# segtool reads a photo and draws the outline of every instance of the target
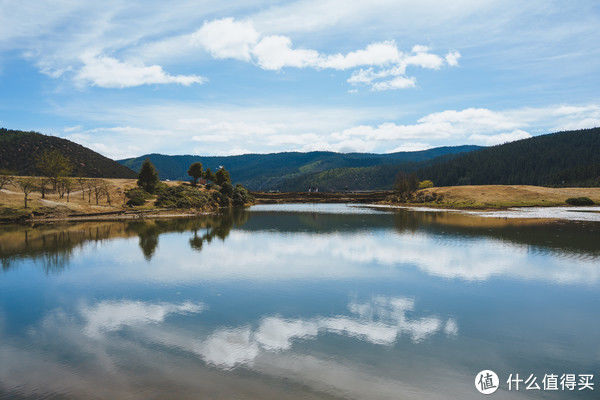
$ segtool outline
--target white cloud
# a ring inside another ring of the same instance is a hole
[[[195,75],[171,75],[165,72],[160,65],[155,65],[147,66],[137,63],[135,64],[123,62],[111,57],[87,54],[82,57],[83,66],[76,75],[75,79],[80,82],[106,88],[121,88],[152,84],[160,84],[175,83],[187,86],[196,83],[200,84],[205,82],[205,78]]]
[[[319,64],[320,56],[318,52],[314,50],[302,49],[291,49],[291,39],[284,36],[267,36],[262,39],[254,48],[252,52],[257,59],[258,65],[265,69],[272,70],[278,70],[284,67],[293,67],[302,68],[310,66],[316,66]]]
[[[508,133],[504,133],[489,135],[474,134],[469,136],[470,142],[475,144],[492,145],[502,144],[505,143],[522,139],[530,138],[531,134],[522,130],[515,130]]]
[[[458,61],[461,56],[460,52],[454,51],[446,54],[445,59],[446,61],[449,66],[456,66],[458,65]]]
[[[427,46],[415,45],[409,53],[400,52],[395,41],[391,40],[370,43],[364,48],[346,53],[326,54],[313,49],[295,48],[290,37],[282,35],[261,35],[249,20],[239,21],[232,18],[225,18],[204,23],[201,29],[191,34],[168,38],[146,46],[143,52],[148,55],[149,49],[163,53],[169,53],[169,47],[174,54],[181,54],[183,49],[190,51],[199,46],[208,51],[213,57],[218,59],[231,58],[255,63],[260,67],[267,70],[280,70],[284,68],[308,68],[344,70],[367,66],[390,67],[389,69],[377,72],[370,71],[370,78],[359,79],[361,72],[355,73],[348,81],[353,84],[362,83],[370,83],[378,77],[396,76],[396,78],[371,85],[374,90],[402,89],[415,86],[415,78],[403,76],[408,65],[429,69],[438,69],[443,66],[446,59],[448,65],[455,66],[460,55],[456,52],[444,58],[430,52]]]
[[[407,142],[389,151],[389,153],[402,152],[415,151],[419,151],[428,149],[432,147],[434,147],[429,144],[420,142]]]
[[[344,55],[338,54],[326,56],[318,65],[322,68],[329,68],[343,70],[360,66],[371,65],[384,65],[399,62],[402,54],[398,49],[394,41],[386,41],[384,42],[378,42],[370,44],[364,49],[350,52]]]
[[[377,345],[391,346],[395,343],[399,335],[406,334],[415,343],[421,342],[431,335],[442,332],[448,335],[457,335],[458,327],[454,318],[444,321],[437,317],[407,318],[406,313],[414,310],[414,300],[407,298],[377,296],[365,303],[352,302],[347,306],[354,315],[319,316],[306,319],[287,319],[277,316],[269,316],[262,319],[257,329],[253,330],[249,327],[219,329],[197,344],[193,345],[193,352],[200,355],[206,363],[228,370],[241,365],[252,365],[261,352],[278,352],[290,350],[294,341],[314,339],[321,333],[328,333],[351,337]]]
[[[75,106],[69,110],[67,115],[86,119],[103,128],[68,129],[63,136],[115,158],[125,158],[155,152],[180,155],[182,151],[208,155],[293,151],[329,150],[343,152],[384,152],[419,150],[438,146],[472,144],[491,145],[570,128],[588,128],[600,125],[600,106],[594,104],[581,106],[559,105],[550,107],[497,110],[474,108],[436,112],[405,123],[397,122],[402,116],[397,109],[377,108],[334,108],[312,107],[303,108],[273,107],[230,107],[178,103],[174,104],[114,107]],[[377,124],[370,121],[386,121]]]
[[[192,41],[204,47],[216,59],[231,58],[249,61],[251,56],[250,51],[257,41],[259,37],[259,33],[255,30],[251,22],[247,21],[236,21],[232,18],[226,18],[203,23],[202,29],[200,29],[192,35]]]
[[[413,77],[407,78],[409,77],[400,76],[387,81],[375,82],[372,86],[373,91],[379,91],[397,89],[403,89],[417,86],[416,85],[416,79]]]
[[[136,326],[163,322],[168,315],[173,314],[193,314],[198,313],[204,310],[204,305],[199,303],[184,302],[180,304],[166,303],[149,303],[138,301],[103,301],[91,306],[84,305],[80,309],[80,313],[86,321],[84,331],[88,336],[98,336],[103,333],[107,332],[116,331],[128,326]]]

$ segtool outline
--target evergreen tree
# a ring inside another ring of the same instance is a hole
[[[227,182],[231,183],[231,180],[229,172],[223,167],[222,167],[216,172],[215,177],[215,183],[216,183],[221,186],[222,185]]]
[[[205,171],[204,176],[207,181],[215,182],[216,178],[213,172],[212,172],[210,168],[207,168]]]
[[[147,159],[146,159],[142,165],[139,173],[137,182],[138,186],[145,190],[146,192],[150,193],[154,193],[156,187],[159,182],[158,174],[153,164]]]
[[[194,186],[197,184],[197,180],[203,176],[203,167],[201,163],[200,162],[196,162],[192,164],[191,164],[188,170],[188,175],[192,177],[192,182]]]

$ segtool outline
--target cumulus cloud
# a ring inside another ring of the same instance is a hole
[[[255,44],[259,38],[259,34],[249,21],[236,21],[231,17],[207,22],[196,32],[192,36],[192,41],[202,46],[216,59],[231,58],[249,61],[251,49]]]
[[[454,51],[446,54],[445,59],[448,65],[452,66],[456,66],[458,65],[458,61],[461,56],[460,52]]]
[[[264,70],[280,70],[284,68],[304,68],[346,70],[361,67],[382,67],[381,71],[357,71],[347,81],[353,84],[367,84],[377,91],[409,88],[415,86],[415,78],[405,76],[406,67],[412,66],[428,69],[440,69],[443,65],[454,66],[458,65],[459,52],[453,52],[444,57],[431,53],[429,47],[417,45],[407,52],[400,51],[394,40],[381,41],[370,43],[364,48],[343,53],[330,54],[322,53],[316,50],[294,46],[291,37],[274,34],[264,35],[257,31],[250,20],[241,21],[230,18],[224,18],[206,22],[195,33],[168,38],[145,46],[144,54],[148,54],[151,48],[152,52],[181,54],[184,50],[188,52],[199,47],[204,49],[213,57],[219,59],[235,59],[254,63]],[[393,76],[387,81],[373,83],[374,79]]]
[[[292,49],[291,39],[287,37],[274,35],[263,38],[253,49],[253,55],[256,57],[258,65],[265,69],[272,70],[278,70],[284,67],[294,67],[301,68],[311,66],[316,66],[319,64],[320,56],[318,52],[314,50],[302,49]]]
[[[193,314],[198,313],[204,310],[205,306],[200,303],[185,302],[180,304],[166,303],[149,303],[138,301],[103,301],[91,306],[84,305],[80,308],[80,312],[86,322],[84,332],[91,336],[98,336],[103,333],[119,330],[128,326],[136,326],[154,323],[162,323],[169,314]]]
[[[445,321],[438,317],[407,318],[406,312],[414,312],[414,300],[409,298],[377,296],[365,303],[352,302],[347,306],[352,315],[319,316],[305,319],[288,319],[277,316],[263,317],[255,330],[249,327],[225,328],[218,329],[206,338],[193,344],[191,350],[198,355],[208,364],[227,370],[232,369],[240,365],[252,365],[257,357],[263,352],[278,352],[290,350],[294,342],[300,340],[313,340],[320,334],[327,333],[350,337],[378,345],[390,346],[395,343],[399,335],[407,335],[415,343],[421,342],[430,336],[441,332],[447,335],[457,335],[458,326],[455,320],[451,318]],[[162,344],[169,344],[164,339]]]
[[[341,109],[314,107],[303,108],[273,107],[211,107],[201,104],[177,104],[172,105],[116,107],[88,110],[77,107],[70,111],[75,117],[90,116],[102,125],[111,127],[102,128],[68,127],[63,136],[115,158],[124,158],[157,151],[170,154],[179,154],[183,151],[214,155],[244,152],[261,153],[283,151],[300,151],[327,150],[343,152],[386,152],[421,150],[437,146],[470,144],[491,145],[522,139],[539,134],[574,128],[589,128],[600,125],[600,106],[594,104],[578,106],[569,105],[501,110],[482,108],[468,108],[430,113],[412,121],[398,122],[397,110],[382,108]]]
[[[204,83],[206,79],[197,75],[171,75],[165,72],[160,65],[156,65],[146,66],[139,63],[131,63],[123,62],[111,57],[86,54],[81,59],[84,65],[74,77],[79,82],[105,88],[122,88],[153,84],[162,84],[175,83],[187,86],[195,83],[199,84]]]
[[[416,79],[413,77],[408,77],[400,76],[393,79],[385,81],[376,82],[372,85],[372,89],[375,91],[391,90],[396,89],[403,89],[417,86],[416,85]]]
[[[511,132],[489,135],[474,134],[469,136],[469,141],[487,145],[494,145],[501,144],[522,139],[530,138],[531,134],[525,131],[521,130],[515,130]]]

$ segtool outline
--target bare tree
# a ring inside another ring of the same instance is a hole
[[[69,200],[69,195],[72,190],[73,186],[73,181],[69,178],[60,178],[57,184],[57,190],[59,194],[59,199],[63,199],[66,193],[67,196],[67,203]]]
[[[58,193],[60,199],[64,198],[65,192],[64,182],[64,178],[58,178],[56,186],[56,189]]]
[[[111,206],[110,190],[110,186],[108,182],[104,180],[103,179],[100,185],[102,192],[106,197],[107,201],[106,199],[108,205]]]
[[[49,178],[53,186],[53,190],[56,190],[59,178],[63,176],[68,176],[74,168],[70,160],[57,150],[46,150],[38,156],[36,166],[39,171],[45,176]]]
[[[64,190],[67,196],[67,202],[69,202],[69,197],[74,185],[74,184],[73,180],[69,178],[65,178],[63,182],[64,188]]]
[[[9,185],[13,180],[13,179],[9,171],[1,170],[0,171],[0,190],[1,190]]]
[[[37,180],[37,191],[39,191],[42,199],[45,199],[46,193],[50,190],[49,185],[52,183],[50,179],[45,178],[41,178]]]
[[[77,181],[81,189],[82,195],[82,199],[85,200],[85,192],[87,181],[87,179],[83,177],[79,177],[78,176]]]
[[[100,179],[91,179],[91,183],[94,193],[95,197],[96,205],[99,205],[99,199],[100,197],[103,193],[103,183],[104,181]]]
[[[35,182],[31,179],[25,178],[19,178],[21,179],[17,179],[16,183],[21,189],[21,190],[24,194],[24,208],[28,208],[28,198],[29,194],[35,190],[36,186]]]
[[[92,193],[94,190],[94,186],[95,188],[96,184],[94,181],[94,179],[87,179],[86,182],[86,188],[88,191],[88,203],[91,203],[91,199]]]

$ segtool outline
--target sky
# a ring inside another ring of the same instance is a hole
[[[461,144],[492,145],[555,131],[600,126],[600,2],[594,0],[555,1],[551,0],[358,1],[324,0],[275,1],[75,1],[0,0],[0,126],[10,129],[31,130],[67,138],[115,159],[139,156],[150,153],[214,155],[320,150],[385,153]]]

